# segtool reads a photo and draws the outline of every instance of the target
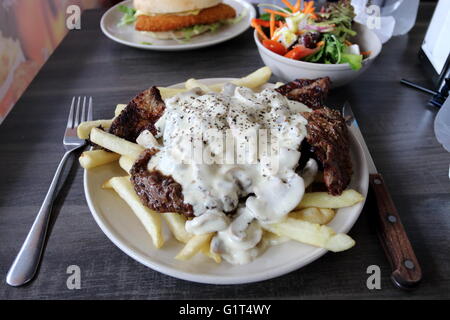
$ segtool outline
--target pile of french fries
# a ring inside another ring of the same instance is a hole
[[[162,225],[164,220],[175,239],[185,245],[175,258],[179,260],[187,260],[201,252],[219,264],[222,260],[220,255],[212,251],[210,244],[214,234],[194,235],[186,231],[185,226],[187,219],[184,215],[172,212],[158,213],[143,205],[131,183],[129,173],[133,164],[144,148],[136,143],[130,142],[98,128],[109,129],[114,119],[85,122],[78,127],[78,136],[83,139],[89,139],[94,143],[110,151],[98,150],[92,150],[83,152],[79,160],[82,167],[88,170],[103,165],[118,161],[119,165],[124,171],[124,176],[111,178],[103,184],[102,188],[114,190],[129,206],[148,232],[155,247],[162,248],[165,240],[162,231]],[[355,245],[354,240],[346,234],[338,233],[326,225],[336,216],[336,209],[352,206],[364,200],[363,196],[354,190],[347,190],[340,196],[332,196],[324,192],[306,193],[297,208],[282,222],[262,226],[267,237],[284,237],[335,252],[344,251]],[[164,100],[191,89],[199,87],[205,92],[220,92],[225,84],[206,85],[194,79],[190,79],[185,82],[185,88],[172,88],[158,87]],[[252,73],[245,77],[231,82],[239,86],[243,86],[253,89],[258,89],[269,81],[272,73],[267,66]],[[120,103],[115,110],[115,118],[123,111],[126,105]],[[276,86],[283,85],[279,82]]]

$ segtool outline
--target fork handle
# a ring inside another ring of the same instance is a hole
[[[41,257],[45,243],[46,235],[58,184],[65,165],[71,153],[78,148],[76,148],[65,153],[59,164],[43,203],[27,236],[20,250],[8,272],[6,280],[9,285],[14,286],[20,286],[30,281],[34,276],[37,270]]]
[[[422,271],[411,244],[406,233],[397,210],[381,174],[370,174],[369,181],[376,197],[378,208],[378,234],[380,241],[393,270],[391,275],[391,279],[396,286],[403,289],[413,289],[419,284],[422,278]]]

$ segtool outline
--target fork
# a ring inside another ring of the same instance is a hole
[[[55,174],[43,203],[27,236],[17,256],[8,272],[6,280],[9,285],[14,286],[20,286],[32,280],[37,270],[42,255],[53,204],[56,194],[56,190],[61,178],[61,174],[70,155],[75,151],[86,146],[86,141],[77,137],[77,127],[82,122],[92,120],[92,96],[88,100],[88,109],[86,113],[87,97],[84,97],[81,107],[81,97],[73,97],[70,109],[66,130],[64,135],[63,142],[66,151],[58,166]]]

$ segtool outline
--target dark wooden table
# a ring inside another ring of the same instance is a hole
[[[370,200],[359,220],[350,233],[358,243],[352,250],[338,254],[331,253],[302,269],[272,280],[247,285],[221,286],[198,284],[172,278],[147,268],[127,256],[109,241],[96,224],[86,204],[82,182],[83,171],[77,164],[70,170],[67,182],[62,189],[54,209],[55,218],[39,273],[34,282],[21,288],[8,287],[3,279],[0,288],[0,298],[13,299],[175,299],[264,298],[307,299],[336,298],[340,299],[383,298],[413,299],[420,298],[450,298],[450,210],[449,155],[436,141],[433,131],[433,121],[437,110],[426,106],[428,96],[399,85],[401,76],[429,86],[417,59],[417,53],[433,10],[433,5],[422,5],[417,24],[408,35],[395,38],[385,45],[382,54],[367,73],[351,85],[334,91],[330,101],[335,105],[349,99],[352,104],[378,168],[384,174],[424,272],[424,279],[419,289],[407,293],[394,288],[389,279],[390,269],[379,243],[370,217],[373,204]],[[114,43],[102,35],[99,26],[102,11],[88,11],[82,17],[82,30],[71,32],[54,53],[0,128],[0,273],[4,280],[10,265],[18,251],[40,206],[63,151],[61,143],[70,100],[73,95],[92,95],[95,102],[95,118],[109,117],[116,103],[126,102],[137,92],[154,84],[165,86],[190,78],[233,77],[244,75],[262,66],[250,31],[229,42],[201,50],[173,53],[136,50]],[[69,290],[66,285],[68,265],[78,265],[81,269],[81,290]],[[381,290],[368,290],[366,268],[377,264],[381,269]]]

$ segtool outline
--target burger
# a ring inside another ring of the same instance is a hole
[[[235,9],[219,0],[169,0],[165,1],[157,0],[134,0],[135,18],[135,29],[146,33],[154,38],[161,39],[187,39],[208,32],[214,31],[236,17],[236,13]]]

